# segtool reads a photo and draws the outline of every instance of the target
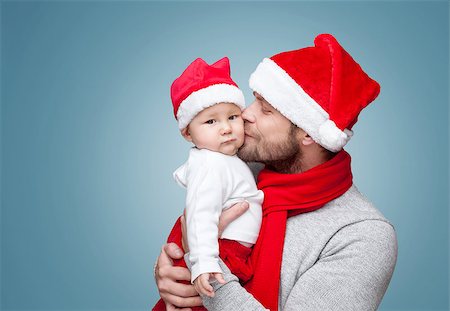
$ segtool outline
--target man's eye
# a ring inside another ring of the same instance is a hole
[[[269,110],[267,106],[262,103],[260,103],[260,108],[262,113],[264,114],[268,114],[272,113],[272,111],[270,108]]]
[[[204,123],[208,124],[212,124],[215,123],[215,120],[213,119],[209,119],[211,120],[208,120]]]

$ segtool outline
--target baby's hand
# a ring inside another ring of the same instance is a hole
[[[194,286],[198,293],[202,295],[205,295],[209,297],[214,297],[214,293],[213,288],[210,284],[209,281],[210,278],[214,278],[220,283],[225,285],[225,281],[223,277],[222,273],[205,273],[200,275],[194,280]]]

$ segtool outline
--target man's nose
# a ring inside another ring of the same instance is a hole
[[[255,106],[255,102],[252,103],[252,104],[245,109],[242,113],[242,117],[245,122],[255,123],[255,116],[254,111],[256,104]]]

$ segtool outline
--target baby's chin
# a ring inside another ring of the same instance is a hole
[[[240,146],[225,146],[225,147],[218,151],[226,155],[232,156],[236,155],[238,151]]]
[[[243,142],[234,142],[230,143],[222,144],[219,148],[219,150],[214,150],[217,152],[219,152],[223,154],[232,156],[236,155],[239,149],[243,144]]]
[[[219,152],[226,155],[233,156],[237,154],[238,150],[238,148],[233,149],[235,150],[229,150],[231,151],[226,150],[218,151]]]

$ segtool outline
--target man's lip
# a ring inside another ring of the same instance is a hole
[[[244,135],[250,137],[252,137],[252,135],[251,135],[246,132],[244,132]]]

